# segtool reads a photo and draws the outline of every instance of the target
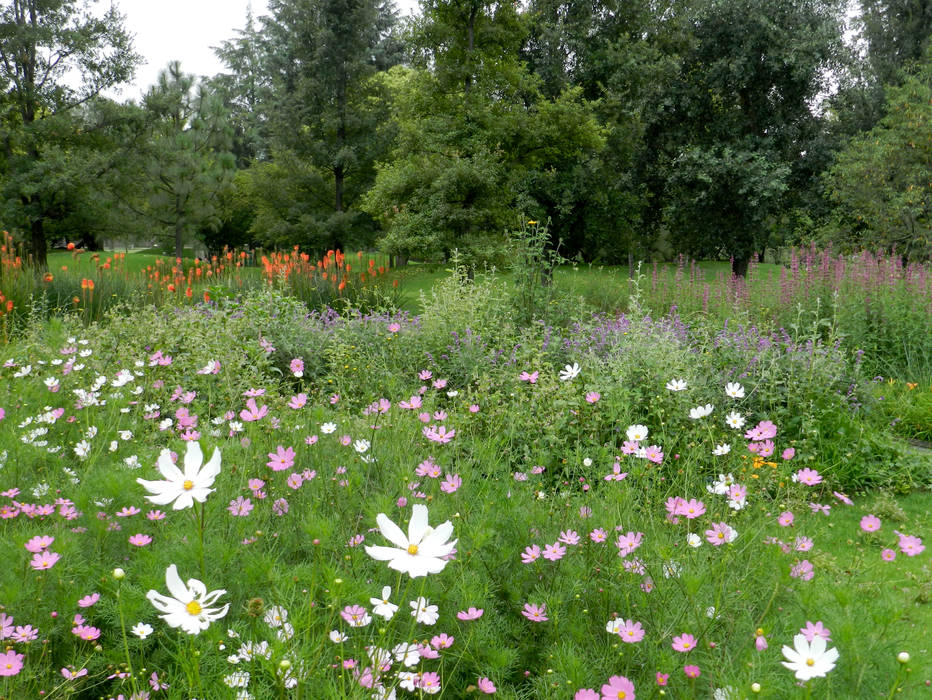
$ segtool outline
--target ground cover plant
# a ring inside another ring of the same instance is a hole
[[[116,305],[96,324],[72,315],[32,324],[6,347],[0,374],[0,522],[5,569],[0,575],[2,697],[330,698],[445,697],[570,698],[922,697],[932,676],[925,631],[929,625],[929,460],[901,446],[865,411],[878,384],[863,376],[842,345],[815,329],[795,335],[647,313],[636,294],[626,315],[579,315],[571,325],[517,324],[500,282],[455,273],[422,300],[423,313],[314,311],[274,288],[171,310]]]

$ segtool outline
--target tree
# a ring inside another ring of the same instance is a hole
[[[646,130],[644,179],[651,184],[659,218],[680,250],[694,255],[732,258],[734,274],[744,275],[752,253],[764,251],[779,216],[795,194],[794,187],[811,187],[809,146],[821,137],[823,126],[815,107],[819,95],[823,93],[841,47],[840,6],[831,0],[704,0],[693,10],[691,35],[682,53],[679,74],[655,101]],[[747,178],[740,183],[742,169],[746,169]]]
[[[194,76],[182,73],[179,62],[173,62],[159,74],[158,83],[149,90],[142,101],[142,133],[127,146],[125,176],[138,183],[137,197],[123,202],[129,209],[159,227],[173,242],[175,257],[182,257],[184,243],[205,229],[216,229],[220,226],[221,196],[229,186],[234,172],[234,158],[230,151],[231,133],[222,103],[203,84],[197,85]]]
[[[861,0],[861,12],[862,36],[867,45],[867,58],[878,83],[882,85],[898,85],[904,78],[904,71],[922,62],[925,50],[932,35],[932,2],[928,0]]]
[[[835,208],[833,220],[825,233],[843,249],[882,248],[895,251],[911,259],[925,260],[932,256],[932,48],[920,69],[900,86],[888,88],[885,115],[874,128],[851,140],[839,154],[825,178],[826,191]]]
[[[330,200],[312,211],[306,208],[303,216],[314,215],[313,229],[323,233],[323,249],[370,242],[375,226],[370,217],[359,210],[356,204],[374,180],[374,163],[385,155],[393,137],[386,129],[388,113],[382,83],[373,76],[401,59],[398,41],[392,34],[397,15],[390,0],[272,0],[269,5],[271,17],[263,18],[265,41],[263,64],[272,88],[270,127],[274,153],[292,152],[329,184]]]
[[[540,92],[538,79],[530,74],[518,55],[526,30],[514,4],[492,0],[432,0],[422,5],[423,13],[409,35],[416,68],[390,71],[394,120],[398,127],[398,139],[390,160],[380,166],[376,182],[364,201],[368,211],[381,218],[387,230],[382,244],[387,253],[404,257],[444,258],[457,247],[469,263],[492,259],[504,253],[505,231],[522,212],[532,218],[546,217],[546,196],[559,191],[558,180],[575,163],[590,157],[602,145],[602,134],[589,105],[577,90],[567,89],[549,101]]]
[[[47,144],[62,141],[66,134],[74,136],[78,122],[70,114],[107,88],[129,80],[140,58],[131,49],[130,38],[123,25],[123,17],[112,7],[99,16],[94,16],[92,0],[11,0],[0,7],[0,82],[4,91],[0,117],[4,180],[14,185],[4,188],[7,196],[4,208],[15,224],[28,232],[29,246],[35,263],[42,268],[46,265],[46,222],[56,216],[56,195],[63,183],[46,178],[59,156],[45,149]],[[74,87],[65,78],[70,75],[79,75],[81,85]]]

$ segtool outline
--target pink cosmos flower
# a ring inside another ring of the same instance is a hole
[[[814,572],[813,565],[807,560],[803,560],[795,564],[791,567],[790,576],[794,578],[799,578],[805,581],[811,580],[814,576]]]
[[[436,389],[442,389],[446,387],[447,383],[447,379],[437,379],[432,382],[432,386]]]
[[[585,395],[585,399],[588,403],[592,404],[596,403],[600,400],[601,396],[599,392],[593,392],[589,392]]]
[[[757,635],[755,639],[755,648],[759,651],[763,651],[768,648],[768,644],[765,635]]]
[[[539,375],[539,371],[535,371],[529,374],[527,371],[523,371],[519,376],[519,381],[526,381],[530,383],[536,383]]]
[[[465,611],[459,611],[457,614],[457,618],[462,621],[470,621],[478,619],[483,615],[484,609],[478,609],[474,607],[470,607]]]
[[[60,558],[60,554],[46,550],[40,553],[34,554],[30,564],[36,570],[44,570],[52,568]]]
[[[664,455],[660,446],[652,445],[645,448],[644,456],[647,460],[658,464],[662,463]]]
[[[563,557],[566,552],[566,548],[562,546],[559,542],[549,545],[545,545],[543,554],[543,558],[553,561],[557,561]]]
[[[454,642],[455,638],[444,633],[434,636],[430,641],[431,646],[438,650],[451,647]]]
[[[683,670],[686,676],[690,678],[698,678],[701,674],[700,668],[695,665],[686,665]]]
[[[786,449],[782,452],[781,456],[783,460],[788,461],[792,459],[795,455],[795,449],[791,447]]]
[[[569,530],[565,531],[561,531],[559,541],[565,544],[573,546],[578,545],[580,541],[580,538],[577,532],[573,530]]]
[[[14,618],[8,615],[4,612],[0,612],[0,640],[6,639],[12,636],[14,628],[13,624]]]
[[[447,474],[440,486],[441,491],[451,494],[457,491],[462,484],[462,480],[460,476],[456,474]]]
[[[796,539],[794,545],[794,550],[803,552],[811,550],[814,544],[811,538],[800,535]]]
[[[300,358],[295,358],[291,360],[289,365],[289,369],[293,375],[298,378],[302,378],[305,366],[303,360]]]
[[[629,619],[624,621],[617,630],[617,634],[621,637],[622,641],[628,643],[636,643],[641,641],[644,637],[645,633],[640,622],[636,622]]]
[[[242,420],[246,422],[250,422],[257,421],[266,416],[268,412],[268,408],[266,404],[258,407],[254,398],[249,398],[246,402],[247,408],[242,410],[239,415]]]
[[[542,604],[538,607],[536,604],[526,603],[521,613],[524,616],[528,619],[535,622],[541,622],[546,621],[549,619],[546,615],[546,604]]]
[[[60,671],[63,677],[67,680],[71,680],[82,677],[87,675],[88,671],[86,667],[78,671],[74,671],[68,668],[62,668]]]
[[[907,535],[895,531],[899,538],[899,543],[900,551],[907,556],[911,557],[922,553],[925,549],[920,537]]]
[[[675,651],[685,653],[690,651],[696,647],[696,640],[691,634],[685,633],[684,634],[674,637],[671,646]]]
[[[810,507],[813,513],[821,513],[827,516],[830,515],[831,508],[831,504],[827,504],[809,503]]]
[[[30,625],[26,625],[24,626],[16,626],[15,630],[11,636],[14,642],[23,643],[27,643],[36,640],[38,637],[38,630]]]
[[[665,686],[668,684],[669,674],[665,674],[660,672],[656,672],[656,682],[658,686]]]
[[[693,519],[705,514],[706,510],[703,502],[696,499],[691,499],[688,501],[683,502],[680,506],[679,514],[684,516],[688,519]]]
[[[275,453],[268,453],[269,461],[266,465],[274,471],[281,471],[293,467],[296,455],[294,449],[290,447],[285,448],[279,444]]]
[[[157,521],[162,520],[166,518],[166,514],[159,510],[150,510],[147,514],[146,518],[152,521]]]
[[[134,515],[138,514],[142,511],[138,508],[133,506],[123,508],[115,514],[118,517],[130,517]]]
[[[133,545],[138,547],[142,547],[146,546],[152,542],[152,537],[146,534],[138,533],[133,535],[128,538],[129,543]]]
[[[25,547],[29,552],[36,553],[40,552],[48,548],[54,541],[54,536],[42,535],[40,536],[34,536],[24,544]]]
[[[723,522],[713,523],[711,529],[705,531],[706,540],[711,544],[715,546],[720,546],[727,542],[731,542],[734,538],[732,534],[734,532],[728,524]]]
[[[495,685],[489,678],[485,677],[480,677],[477,681],[477,686],[480,691],[486,694],[494,694],[497,690]]]
[[[422,674],[417,684],[417,687],[423,689],[428,694],[436,694],[440,689],[440,676],[435,672],[427,672]]]
[[[624,535],[620,535],[616,543],[619,550],[619,556],[624,557],[636,550],[641,544],[645,533],[640,532],[636,533],[629,531]]]
[[[341,617],[352,627],[363,627],[368,625],[372,620],[366,609],[358,605],[348,605],[340,613]]]
[[[470,413],[474,414],[479,412],[481,407],[477,404],[471,404],[468,409]]]
[[[794,520],[794,514],[789,511],[784,511],[778,518],[778,523],[784,527],[788,527],[792,525]]]
[[[602,700],[634,700],[635,696],[635,690],[634,685],[630,680],[623,676],[611,676],[606,684],[601,685]]]
[[[101,633],[99,629],[93,626],[79,625],[71,629],[72,633],[77,636],[86,641],[93,641],[98,639]]]
[[[822,482],[822,478],[818,471],[808,468],[805,468],[798,470],[794,476],[797,481],[806,485],[814,486]]]
[[[273,502],[273,513],[278,516],[283,516],[289,512],[289,505],[286,499],[280,498]]]
[[[83,597],[77,601],[77,606],[84,608],[93,606],[100,598],[100,594],[96,592]]]
[[[600,700],[601,698],[600,694],[595,691],[591,689],[585,688],[577,691],[574,696],[573,700]]]
[[[292,397],[287,404],[289,408],[296,410],[302,408],[307,402],[307,395],[304,393],[300,393]]]
[[[619,462],[617,462],[613,465],[613,469],[612,473],[605,476],[603,480],[610,481],[620,481],[627,477],[627,472],[621,472],[621,466]]]
[[[15,676],[22,670],[24,655],[13,650],[10,650],[0,655],[0,676]]]
[[[854,505],[853,501],[849,497],[843,493],[837,491],[833,491],[833,495],[840,501],[844,504],[850,506]]]
[[[888,548],[881,551],[881,556],[883,560],[889,562],[894,561],[897,556],[895,550]]]
[[[860,522],[860,526],[863,531],[868,532],[873,532],[878,531],[881,527],[881,520],[877,517],[871,514],[863,516]]]
[[[820,621],[815,622],[807,621],[806,626],[800,629],[800,633],[805,636],[806,640],[811,643],[816,637],[820,637],[826,641],[826,642],[831,641],[830,630],[824,626],[822,622]]]
[[[601,528],[597,528],[589,533],[589,537],[592,542],[596,543],[600,543],[605,542],[607,538],[607,534],[605,530]]]

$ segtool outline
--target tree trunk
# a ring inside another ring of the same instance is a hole
[[[37,269],[43,270],[47,269],[47,248],[44,230],[44,222],[41,218],[32,222],[31,229],[31,245],[33,257],[33,262]]]
[[[633,251],[629,250],[628,255],[628,273],[629,279],[635,279],[635,272],[634,255]]]
[[[183,221],[179,216],[177,219],[176,217],[174,238],[175,242],[175,258],[177,259],[183,257]]]
[[[732,274],[736,277],[746,278],[750,260],[750,256],[746,254],[740,254],[742,255],[737,255],[732,258]]]
[[[343,212],[344,173],[342,165],[338,165],[334,167],[335,189],[335,212]]]

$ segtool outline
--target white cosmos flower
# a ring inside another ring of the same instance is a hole
[[[371,444],[369,440],[363,439],[357,439],[353,444],[354,449],[357,453],[362,454],[366,452],[370,448]]]
[[[372,612],[386,620],[390,620],[398,609],[398,606],[390,602],[391,588],[389,585],[382,588],[381,598],[371,598],[370,603],[374,606]]]
[[[415,617],[417,622],[428,625],[432,625],[436,623],[439,618],[438,605],[430,605],[429,600],[423,597],[419,597],[414,601],[410,601],[410,605],[412,609],[411,617]]]
[[[329,634],[330,640],[334,643],[340,643],[344,642],[348,640],[348,636],[338,630],[332,630]]]
[[[326,422],[320,426],[321,432],[325,434],[330,434],[336,431],[337,427],[336,423],[330,422]]]
[[[208,593],[205,584],[195,579],[189,579],[186,586],[180,579],[176,567],[173,563],[166,571],[166,585],[172,597],[165,596],[154,590],[149,590],[146,597],[154,607],[163,613],[161,617],[173,628],[181,628],[189,634],[196,635],[208,628],[211,622],[225,616],[229,607],[229,603],[220,608],[210,608],[226,591],[222,589]]]
[[[266,624],[273,628],[279,628],[287,621],[288,615],[287,610],[280,606],[276,605],[270,607],[266,612],[264,616],[264,620]]]
[[[701,547],[702,541],[698,534],[694,533],[689,533],[687,537],[687,542],[690,547],[696,548]]]
[[[713,404],[707,404],[704,406],[700,406],[690,409],[689,413],[689,417],[695,420],[700,419],[711,414],[713,410]]]
[[[172,461],[170,451],[164,448],[158,459],[158,468],[165,481],[150,481],[139,478],[137,482],[153,495],[146,496],[147,500],[158,505],[166,505],[173,502],[173,510],[181,510],[192,506],[195,500],[202,504],[214,489],[210,489],[221,468],[221,457],[219,449],[215,448],[211,459],[202,467],[203,455],[198,441],[189,441],[187,445],[187,451],[184,458],[184,469],[183,473]]]
[[[141,639],[145,639],[153,633],[153,628],[149,625],[145,623],[140,622],[135,625],[131,628],[131,632],[135,635]]]
[[[741,384],[735,382],[733,383],[727,383],[725,389],[726,395],[732,398],[737,399],[744,398],[745,394],[745,390]]]
[[[727,425],[735,429],[739,429],[743,427],[745,423],[745,418],[738,412],[734,411],[727,414],[725,420]]]
[[[728,454],[731,450],[731,445],[726,443],[717,445],[713,451],[713,456],[722,456]]]
[[[573,379],[578,376],[581,370],[580,366],[575,362],[571,365],[567,364],[559,374],[559,379],[565,382]]]
[[[389,567],[403,573],[407,573],[413,578],[425,576],[429,573],[440,573],[447,563],[444,558],[452,552],[458,540],[448,541],[453,531],[453,524],[449,521],[444,522],[435,529],[428,525],[428,508],[422,504],[414,504],[407,535],[383,513],[379,513],[376,520],[382,535],[396,547],[376,546],[365,546],[366,552],[374,559],[389,562]]]
[[[677,392],[678,391],[683,391],[687,389],[687,384],[685,380],[677,379],[673,379],[666,384],[666,388],[671,391]]]
[[[645,440],[648,434],[648,429],[645,425],[636,424],[628,427],[626,433],[626,435],[629,441],[634,441],[639,442]]]
[[[781,662],[785,667],[794,672],[797,679],[804,682],[817,677],[823,677],[833,669],[839,656],[837,648],[827,649],[826,640],[819,636],[815,636],[811,642],[807,641],[805,636],[797,633],[794,637],[794,649],[784,644],[782,652],[787,661]]]

